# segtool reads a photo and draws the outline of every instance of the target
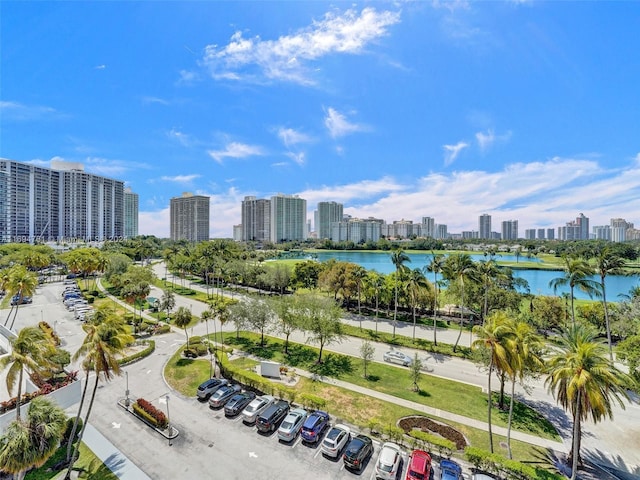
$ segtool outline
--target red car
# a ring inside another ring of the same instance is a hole
[[[414,450],[411,454],[408,463],[408,467],[406,475],[406,480],[429,480],[431,473],[431,456],[426,451],[420,450]]]

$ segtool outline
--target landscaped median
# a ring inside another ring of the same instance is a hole
[[[140,398],[133,400],[129,397],[117,400],[118,405],[149,426],[169,440],[176,438],[180,432],[174,427],[170,425],[169,420],[166,414],[147,400]]]
[[[259,336],[243,331],[237,339],[234,332],[225,336],[225,344],[239,350],[289,366],[289,375],[295,375],[295,368],[315,372],[319,375],[338,377],[344,381],[364,386],[371,389],[384,389],[387,393],[425,404],[429,402],[446,411],[451,410],[446,406],[451,406],[462,414],[482,420],[486,420],[486,397],[479,388],[424,375],[420,382],[421,392],[413,392],[408,370],[404,380],[402,369],[382,364],[369,365],[369,380],[362,377],[361,362],[356,358],[329,353],[321,365],[314,364],[318,354],[317,349],[305,345],[289,344],[289,356],[283,355],[284,341],[269,337],[264,347],[259,347]],[[398,421],[404,417],[425,416],[421,412],[333,385],[300,376],[292,383],[267,380],[253,371],[258,362],[245,356],[232,356],[230,360],[219,354],[220,360],[228,376],[261,392],[272,394],[293,402],[309,405],[319,398],[322,408],[332,414],[336,422],[348,423],[381,435],[386,438],[402,437],[403,430],[398,426]],[[198,385],[210,377],[210,364],[207,358],[183,359],[181,348],[166,365],[165,378],[173,388],[188,396],[195,396]],[[433,416],[428,416],[439,423],[450,425],[465,437],[470,445],[485,449],[489,447],[487,432],[479,429]],[[522,430],[548,438],[557,438],[553,427],[537,425],[545,421],[529,409],[520,425]],[[523,442],[512,440],[513,457],[523,461],[539,461],[544,454],[540,448]],[[494,434],[495,445],[505,444],[506,438]],[[499,450],[506,454],[506,450],[500,445]]]

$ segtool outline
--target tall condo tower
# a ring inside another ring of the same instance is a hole
[[[484,215],[479,216],[479,239],[491,239],[492,235],[491,228],[491,216],[487,214],[482,214]]]
[[[138,226],[139,204],[139,196],[131,190],[128,186],[124,191],[124,234],[125,238],[132,238],[138,236]]]
[[[206,196],[194,195],[192,193],[184,192],[181,197],[175,197],[170,199],[170,238],[173,240],[186,240],[190,242],[197,242],[209,240],[209,213],[210,197]]]
[[[271,197],[270,202],[270,240],[275,243],[306,239],[306,200],[300,198],[296,195],[287,195],[279,194]]]
[[[270,240],[270,200],[266,199],[258,199],[254,196],[246,196],[242,203],[241,222],[242,236],[241,234],[242,241],[252,241],[262,242]]]
[[[343,204],[331,201],[332,202],[318,202],[318,212],[316,230],[318,239],[330,239],[336,241],[332,237],[332,224],[336,222],[341,222],[343,219]]]

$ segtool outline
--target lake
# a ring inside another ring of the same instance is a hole
[[[320,251],[314,253],[314,258],[322,262],[333,258],[339,261],[345,261],[357,264],[368,270],[374,270],[386,274],[394,272],[395,268],[391,260],[391,252],[330,251]],[[536,270],[526,269],[522,270],[513,270],[515,276],[528,281],[530,293],[538,295],[554,295],[553,288],[549,287],[549,282],[553,279],[562,276],[562,271]],[[606,280],[607,296],[608,301],[620,301],[619,295],[628,294],[631,289],[638,285],[639,275],[631,276],[607,276]],[[411,261],[404,264],[409,268],[423,268],[429,263],[432,257],[430,253],[406,253]],[[500,254],[496,260],[501,261],[516,262],[516,256],[511,254]],[[487,260],[483,253],[468,253],[474,261]],[[588,295],[577,289],[574,291],[575,298],[588,299]],[[557,290],[556,295],[570,292],[569,288],[562,287]],[[542,261],[534,257],[530,259],[522,255],[519,260],[534,261]],[[432,273],[428,273],[427,278],[432,282],[434,277]],[[600,276],[594,276],[593,280],[600,282]]]

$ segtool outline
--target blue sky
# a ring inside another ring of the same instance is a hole
[[[211,196],[211,236],[231,237],[233,225],[240,223],[240,203],[245,195],[268,197],[276,193],[297,194],[308,200],[309,219],[318,201],[340,201],[352,216],[418,220],[430,215],[454,232],[477,230],[479,214],[492,214],[494,231],[502,220],[518,219],[521,236],[526,228],[558,227],[584,213],[593,225],[608,224],[611,217],[623,217],[640,225],[640,2],[259,2],[1,2],[0,157],[48,166],[52,158],[84,163],[87,171],[124,180],[140,195],[140,234],[169,235],[169,199],[186,190]]]

